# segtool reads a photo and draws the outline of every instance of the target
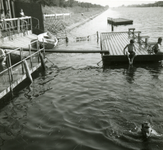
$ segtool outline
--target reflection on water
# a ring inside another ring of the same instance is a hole
[[[8,105],[4,105],[0,110],[0,148],[3,150],[30,150],[55,150],[106,150],[110,149],[117,150],[157,150],[163,148],[163,116],[163,100],[162,102],[163,94],[163,68],[159,65],[141,65],[127,66],[129,65],[103,67],[100,63],[98,67],[97,63],[101,61],[100,54],[50,54],[48,57],[49,60],[47,64],[48,68],[46,73],[40,73],[31,85],[21,90]],[[154,135],[145,141],[141,134],[141,124],[146,121],[150,122],[153,128],[159,135]],[[103,16],[99,18],[95,18],[101,20]],[[108,14],[103,13],[106,17]],[[88,24],[88,32],[90,32]]]

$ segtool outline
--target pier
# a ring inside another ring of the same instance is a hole
[[[31,47],[29,44],[29,51],[27,52],[23,51],[23,49],[22,48],[18,48],[10,51],[6,53],[6,65],[3,71],[0,72],[0,99],[9,93],[13,94],[12,93],[14,88],[20,84],[23,81],[28,78],[29,80],[29,82],[33,82],[32,75],[32,73],[36,71],[38,68],[42,66],[45,70],[44,66],[45,58],[45,48],[39,49],[35,52],[31,52]],[[11,54],[17,54],[18,58],[19,58],[16,63],[13,63],[12,59],[17,59],[15,58],[11,59]],[[33,41],[36,42],[38,41]]]
[[[142,32],[138,31],[135,31],[135,29],[130,29],[126,32],[107,32],[101,33],[101,50],[107,50],[108,52],[108,54],[106,54],[102,55],[103,65],[108,65],[118,63],[128,63],[128,59],[126,55],[123,54],[123,50],[126,45],[129,44],[131,39],[134,39],[135,43],[134,44],[136,48],[136,55],[137,55],[134,60],[134,63],[150,63],[157,62],[161,60],[163,60],[163,56],[161,55],[157,55],[153,53],[149,53],[149,48],[156,43],[150,43],[148,42],[149,36],[141,36],[140,33]]]

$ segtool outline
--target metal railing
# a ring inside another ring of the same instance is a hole
[[[23,32],[23,33],[28,30],[32,30],[32,18],[29,16],[24,17],[16,18],[2,19],[0,25],[0,31],[2,35],[2,32],[7,32],[9,36],[11,33],[11,31],[16,32],[18,33]]]
[[[41,63],[40,55],[43,51],[43,55],[45,59],[45,51],[44,47],[42,48],[40,48],[38,40],[35,41],[31,42],[31,43],[29,46],[29,51],[23,51],[23,49],[22,48],[18,48],[6,53],[6,68],[1,72],[0,73],[0,80],[2,85],[0,87],[1,87],[0,92],[6,89],[6,88],[10,88],[11,93],[12,92],[14,87],[14,83],[16,82],[26,74],[27,76],[27,69],[26,71],[24,62],[26,62],[29,68],[30,73],[33,73],[34,69],[33,71],[34,67],[35,67]],[[34,52],[31,51],[32,45],[33,44],[37,44],[37,50]],[[17,59],[19,60],[15,63],[13,63],[13,59]],[[2,98],[1,93],[0,94],[0,98]],[[14,55],[18,57],[16,58],[14,56]],[[13,57],[15,58],[12,58]],[[2,86],[3,85],[5,86]]]
[[[47,19],[51,19],[55,18],[56,19],[60,18],[71,17],[71,13],[64,13],[62,14],[44,14],[44,19],[46,20]]]

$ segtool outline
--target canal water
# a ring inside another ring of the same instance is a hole
[[[47,64],[48,68],[46,73],[39,73],[30,89],[27,87],[19,91],[15,98],[6,105],[0,108],[0,150],[89,150],[159,150],[163,149],[163,67],[159,64],[148,65],[143,64],[139,66],[135,64],[132,68],[127,65],[119,66],[115,66],[104,68],[102,66],[100,54],[50,54],[48,57],[49,60]],[[162,19],[163,9],[159,8],[119,8],[108,10],[84,25],[75,29],[70,33],[72,37],[81,36],[94,35],[97,31],[101,32],[110,31],[111,27],[107,23],[107,17],[120,17],[134,20],[134,24],[129,26],[117,26],[114,31],[126,31],[130,27],[134,27],[138,30],[142,31],[142,35],[149,35],[152,42],[157,41],[158,37],[162,36],[163,27],[163,23]],[[141,124],[148,121],[152,126],[152,134],[148,139],[144,139],[141,134]],[[85,43],[81,41],[81,47],[87,48]],[[100,46],[98,44],[93,48]]]

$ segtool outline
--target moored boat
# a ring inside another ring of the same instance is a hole
[[[57,38],[52,36],[49,32],[46,32],[38,35],[38,40],[41,46],[43,46],[44,43],[45,49],[51,49],[55,47],[56,45],[57,47],[58,42]]]

